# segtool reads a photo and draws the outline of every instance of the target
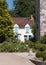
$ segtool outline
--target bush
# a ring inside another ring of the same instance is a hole
[[[36,55],[37,58],[43,58],[43,62],[44,61],[46,60],[46,50],[42,52],[40,51],[37,52]]]
[[[34,45],[34,49],[41,51],[44,51],[46,48],[46,44],[43,44],[39,43]]]
[[[43,61],[43,58],[36,58],[36,60],[40,60]]]
[[[43,57],[43,53],[41,51],[37,51],[36,56],[36,57],[41,58]]]
[[[43,61],[45,61],[46,59],[46,49],[43,53]]]
[[[15,50],[15,45],[9,42],[3,42],[0,46],[0,52],[14,52]]]
[[[29,41],[25,41],[24,44],[28,45],[29,48],[31,48],[35,45],[34,44],[33,42],[28,40]]]
[[[27,45],[23,43],[19,43],[21,44],[16,44],[16,51],[18,52],[22,52],[29,51],[29,49],[28,45]]]
[[[23,43],[17,43],[19,42],[15,43],[9,42],[6,41],[1,44],[0,45],[0,52],[24,52],[29,51],[29,48],[27,44]]]
[[[45,34],[42,38],[41,36],[40,42],[44,44],[46,44],[46,36]]]

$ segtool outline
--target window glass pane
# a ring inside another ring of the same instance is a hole
[[[31,40],[31,35],[29,35],[29,40]]]
[[[15,27],[15,32],[18,32],[18,27]]]
[[[24,35],[24,39],[27,40],[27,35]]]
[[[26,33],[29,33],[29,27],[26,27]]]
[[[15,38],[18,39],[18,35],[15,35]]]

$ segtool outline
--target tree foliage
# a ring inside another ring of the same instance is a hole
[[[44,44],[46,44],[46,33],[45,35],[41,37],[40,42]]]
[[[11,13],[11,15],[19,17],[27,17],[31,15],[32,13],[35,17],[35,0],[13,0],[14,4],[14,10],[9,12]]]
[[[11,30],[13,29],[12,26],[13,28],[11,16],[9,14],[7,9],[7,5],[5,0],[0,0],[0,42],[4,42],[3,41],[7,39],[5,38],[11,37],[13,35],[13,31]]]

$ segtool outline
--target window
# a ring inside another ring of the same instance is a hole
[[[18,30],[18,27],[15,27],[15,31],[17,34]]]
[[[19,26],[16,24],[15,23],[14,27],[13,31],[14,29],[14,34],[15,32],[18,33]]]
[[[26,33],[29,33],[30,28],[29,24],[26,24],[25,27]]]
[[[15,38],[18,39],[18,35],[15,35]]]
[[[31,35],[29,35],[29,40],[31,40]]]
[[[27,40],[27,35],[24,35],[24,39]]]
[[[26,33],[29,33],[29,27],[26,27]]]

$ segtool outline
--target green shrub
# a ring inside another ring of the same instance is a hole
[[[41,36],[40,42],[44,44],[46,44],[46,36],[45,34],[42,38]]]
[[[31,50],[34,52],[36,52],[36,50],[34,49]]]
[[[15,45],[9,42],[3,42],[0,46],[0,52],[14,52],[15,50]]]
[[[43,61],[43,58],[36,58],[36,60],[40,60]]]
[[[28,40],[29,41],[25,41],[24,44],[28,45],[29,48],[31,48],[35,45],[34,44],[33,42]]]
[[[46,44],[41,44],[39,43],[34,45],[34,49],[41,51],[42,51],[46,50]]]
[[[43,61],[45,61],[46,59],[46,49],[43,53]]]
[[[46,50],[42,52],[40,51],[37,52],[36,55],[37,58],[43,58],[43,62],[44,61],[46,60]]]
[[[17,52],[22,52],[29,51],[29,49],[28,45],[27,45],[23,43],[19,43],[21,44],[17,44],[15,49],[16,49]]]
[[[10,41],[6,41],[1,44],[0,45],[0,52],[24,52],[29,51],[29,49],[28,44],[16,42],[17,43],[8,42]]]
[[[43,53],[41,51],[37,51],[36,56],[36,57],[41,58],[43,57]]]

